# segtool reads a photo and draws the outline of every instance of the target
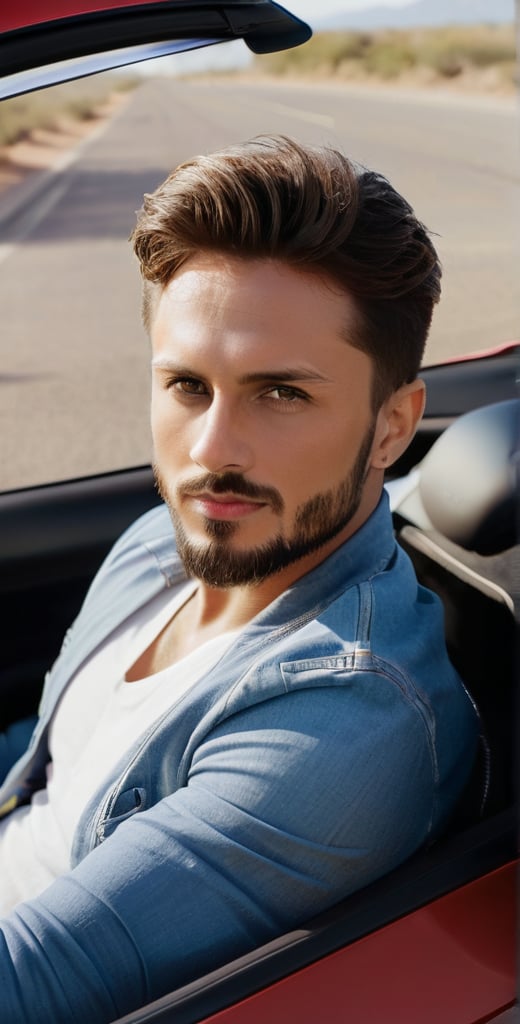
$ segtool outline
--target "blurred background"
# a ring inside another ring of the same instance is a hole
[[[173,167],[185,159],[261,133],[282,132],[303,140],[338,147],[351,157],[384,173],[409,200],[433,234],[444,267],[444,294],[434,320],[425,361],[433,364],[461,354],[502,345],[518,337],[518,255],[519,173],[518,94],[514,0],[420,0],[413,2],[326,0],[289,0],[286,6],[313,26],[315,37],[301,48],[254,58],[242,43],[228,43],[82,80],[0,103],[0,486],[1,490],[76,477],[150,462],[148,417],[149,347],[140,324],[140,280],[128,240],[144,192],[152,191]]]

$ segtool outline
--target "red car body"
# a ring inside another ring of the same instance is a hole
[[[263,1024],[267,1020],[277,1024],[291,1019],[301,1024],[314,1024],[323,1018],[330,1024],[384,1022],[388,1024],[439,1024],[472,1024],[490,1019],[514,1003],[516,990],[515,921],[516,866],[512,862],[368,935],[225,1010],[204,1018],[209,1024]]]
[[[100,2],[93,0],[57,0],[43,4],[36,0],[21,0],[15,5],[5,6],[1,13],[1,31],[5,32],[25,27],[32,27],[39,24],[63,18],[75,18],[82,15],[105,10],[113,10],[117,8],[128,8],[133,6],[142,5],[142,0],[114,0],[110,3]]]

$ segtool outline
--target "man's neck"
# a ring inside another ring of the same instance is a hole
[[[126,677],[129,682],[149,676],[173,664],[192,652],[202,644],[224,634],[240,630],[300,578],[314,569],[356,532],[375,508],[380,494],[372,492],[371,502],[364,501],[351,521],[335,538],[304,558],[300,559],[255,585],[225,588],[214,588],[200,581],[191,595],[151,644],[140,656]]]

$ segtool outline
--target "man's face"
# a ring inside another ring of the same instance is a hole
[[[192,258],[172,279],[161,295],[152,329],[153,360],[152,425],[157,481],[173,515],[179,551],[189,573],[218,588],[257,583],[274,574],[296,577],[318,563],[361,524],[371,508],[366,509],[367,475],[375,422],[371,406],[372,365],[368,356],[343,340],[356,315],[352,302],[318,277],[270,260],[246,260],[213,253]]]

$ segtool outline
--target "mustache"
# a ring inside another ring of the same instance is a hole
[[[205,492],[209,492],[215,495],[229,493],[239,496],[268,503],[276,514],[281,514],[284,509],[284,502],[279,492],[274,488],[252,482],[239,473],[229,471],[221,474],[213,474],[209,473],[204,476],[185,481],[178,485],[176,493],[180,496],[192,496]]]

